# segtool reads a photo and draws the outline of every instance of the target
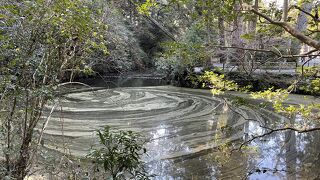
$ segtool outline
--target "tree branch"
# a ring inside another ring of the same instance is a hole
[[[271,18],[264,14],[257,11],[258,10],[251,9],[251,13],[252,12],[257,15],[264,18],[265,19],[272,24],[282,27],[284,29],[290,34],[294,37],[298,39],[302,42],[312,47],[313,47],[318,50],[320,49],[320,42],[309,37],[305,35],[299,31],[298,31],[294,28],[288,23],[287,22],[275,21],[271,19]]]
[[[313,18],[314,21],[317,22],[319,20],[315,17],[317,16],[315,16],[310,13],[295,5],[293,5],[293,7],[292,5],[290,9],[293,8],[297,9],[302,12]]]
[[[176,41],[176,40],[173,34],[172,34],[166,29],[158,22],[153,18],[150,16],[144,15],[142,16],[151,22],[156,26],[170,38],[174,41]],[[131,0],[127,1],[132,4],[135,7],[137,7],[136,3],[135,3]]]
[[[245,48],[241,47],[233,46],[228,46],[227,46],[214,45],[210,47],[213,47],[229,49],[238,49],[250,51],[260,52],[271,53],[275,55],[280,58],[285,58],[302,57],[308,57],[312,56],[312,57],[316,56],[320,56],[319,54],[317,55],[312,55],[310,54],[319,50],[317,49],[311,50],[311,51],[304,54],[298,55],[300,54],[294,55],[289,55],[291,54],[283,55],[281,54],[272,50],[264,49]]]
[[[243,146],[246,146],[244,145],[248,144],[256,139],[264,137],[270,135],[275,132],[284,131],[290,130],[293,131],[300,133],[306,133],[314,131],[320,131],[320,127],[313,128],[307,129],[299,129],[291,127],[280,128],[276,129],[271,129],[263,126],[259,126],[266,129],[269,129],[270,131],[260,135],[256,136],[254,136],[250,139],[242,143],[238,149],[239,150],[241,150]]]

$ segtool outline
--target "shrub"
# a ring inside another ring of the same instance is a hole
[[[111,175],[113,179],[124,179],[128,178],[143,179],[149,179],[149,176],[145,170],[143,165],[143,161],[141,160],[141,156],[146,153],[146,149],[143,147],[145,142],[141,139],[141,135],[132,131],[116,131],[112,132],[109,126],[107,126],[102,130],[98,130],[99,141],[102,146],[91,151],[88,156],[93,162],[98,170],[101,166],[107,174]]]

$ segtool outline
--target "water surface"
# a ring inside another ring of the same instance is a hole
[[[150,172],[157,175],[156,179],[312,179],[319,178],[320,170],[320,150],[319,131],[306,134],[300,134],[290,131],[275,133],[252,142],[249,149],[243,152],[234,151],[231,155],[227,151],[237,146],[231,147],[225,145],[229,142],[238,144],[246,139],[250,139],[251,135],[265,133],[265,129],[258,127],[261,123],[268,125],[279,123],[302,121],[301,116],[290,120],[265,109],[242,107],[228,107],[222,98],[212,96],[208,90],[200,90],[181,88],[170,86],[148,86],[146,87],[126,87],[102,89],[92,92],[88,91],[68,94],[61,103],[62,112],[58,111],[54,113],[46,132],[46,140],[51,140],[59,144],[67,144],[71,154],[82,156],[88,153],[91,145],[96,144],[94,131],[107,125],[114,129],[131,130],[137,131],[145,135],[148,141],[147,145],[148,155],[144,157]],[[257,121],[249,121],[244,118],[250,118]]]

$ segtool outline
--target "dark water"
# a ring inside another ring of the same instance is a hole
[[[167,81],[160,77],[150,77],[146,76],[142,77],[136,77],[132,76],[132,77],[112,76],[108,76],[110,77],[104,77],[88,79],[84,79],[80,81],[91,86],[96,87],[116,88],[123,87],[137,87],[152,86],[156,86],[167,85]]]
[[[87,153],[91,145],[96,143],[93,131],[107,125],[116,129],[133,130],[143,133],[149,141],[146,146],[149,154],[144,157],[150,172],[157,175],[154,179],[294,179],[318,179],[320,172],[320,132],[304,133],[300,134],[290,131],[275,133],[256,140],[250,143],[244,151],[234,151],[243,140],[248,140],[254,135],[258,135],[268,131],[260,126],[261,124],[271,127],[282,126],[287,123],[300,123],[305,121],[299,116],[289,119],[264,109],[253,109],[243,106],[238,107],[228,106],[221,97],[213,97],[208,90],[190,89],[167,86],[149,86],[163,84],[162,80],[155,80],[149,81],[144,79],[132,80],[125,81],[114,81],[112,83],[127,87],[104,89],[92,92],[81,92],[68,94],[62,102],[63,113],[55,113],[46,131],[46,139],[53,139],[57,143],[69,143],[70,152],[75,155],[82,156]],[[250,121],[243,118],[250,118],[256,121]],[[96,85],[101,85],[96,82],[91,82]],[[224,95],[229,98],[234,95]],[[100,84],[105,86],[105,81]],[[61,130],[63,124],[63,134]]]

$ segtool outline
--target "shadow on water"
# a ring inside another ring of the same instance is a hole
[[[127,87],[123,88],[102,89],[92,92],[79,92],[66,95],[66,99],[62,102],[63,110],[63,126],[65,131],[63,135],[70,144],[70,150],[72,154],[82,156],[87,153],[90,147],[94,142],[93,131],[107,125],[117,129],[133,130],[143,133],[148,139],[147,147],[148,155],[144,157],[150,172],[157,175],[154,179],[287,179],[291,180],[300,179],[319,179],[320,157],[320,132],[304,133],[300,134],[290,131],[275,133],[253,141],[242,151],[233,150],[244,140],[248,140],[253,136],[265,133],[266,129],[260,128],[261,123],[272,128],[287,123],[295,124],[304,120],[300,117],[288,119],[265,109],[251,109],[247,107],[235,107],[232,111],[221,98],[212,97],[208,90],[180,88],[171,86],[158,86],[166,83],[162,80],[156,79],[113,79],[114,87]],[[61,124],[60,113],[54,114],[46,133],[47,138],[62,135],[60,130]],[[105,81],[95,80],[88,83],[92,85],[108,87]],[[255,119],[256,121],[246,121],[243,117]]]

